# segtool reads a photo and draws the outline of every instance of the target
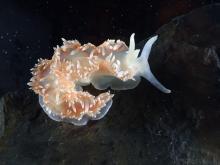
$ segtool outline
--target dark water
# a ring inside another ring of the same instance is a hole
[[[67,1],[58,2],[52,1],[10,1],[0,2],[0,73],[1,77],[0,86],[1,99],[0,104],[0,164],[118,164],[149,164],[162,165],[166,164],[200,165],[220,165],[220,58],[220,5],[214,3],[218,1],[174,1],[176,0],[127,2],[119,1],[100,2],[88,1],[79,2]],[[31,76],[29,70],[36,62],[38,58],[50,58],[53,51],[53,47],[62,43],[60,38],[77,39],[83,43],[91,42],[98,45],[108,38],[122,39],[128,43],[129,35],[135,31],[137,47],[142,48],[147,38],[155,33],[160,35],[158,41],[154,47],[149,60],[153,71],[160,80],[164,84],[173,91],[169,96],[158,91],[147,82],[144,79],[136,89],[124,91],[113,91],[116,95],[113,101],[113,105],[107,116],[101,120],[90,122],[86,127],[76,127],[69,124],[52,121],[43,113],[38,101],[37,96],[27,89],[26,83]]]
[[[98,45],[108,38],[114,38],[123,40],[128,42],[129,38],[132,33],[136,33],[136,41],[138,42],[145,39],[154,33],[160,27],[168,22],[175,17],[188,12],[194,9],[218,1],[210,0],[180,1],[176,0],[157,1],[149,0],[141,0],[137,2],[131,2],[116,0],[107,2],[105,1],[73,1],[69,0],[59,1],[53,1],[41,0],[37,1],[19,0],[1,0],[0,7],[0,17],[1,21],[0,32],[0,60],[2,63],[0,66],[0,75],[4,77],[0,84],[0,93],[14,90],[18,88],[23,88],[30,77],[29,70],[36,62],[37,58],[50,58],[53,52],[52,48],[62,44],[61,38],[72,39],[77,39],[83,43],[91,42]]]

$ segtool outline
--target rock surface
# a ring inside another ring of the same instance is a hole
[[[115,95],[113,105],[106,117],[98,121],[91,121],[86,127],[79,127],[69,124],[56,122],[48,118],[39,106],[37,96],[27,90],[12,92],[3,96],[0,101],[0,161],[2,165],[15,164],[65,164],[100,165],[149,164],[162,165],[167,164],[182,165],[215,165],[220,164],[220,126],[219,122],[220,112],[220,14],[220,5],[213,5],[198,9],[184,16],[176,18],[158,30],[159,38],[150,55],[150,62],[153,72],[164,85],[172,90],[172,94],[168,95],[162,93],[150,85],[147,81],[143,80],[139,86],[133,90],[121,91],[112,91]],[[138,46],[142,47],[144,41]]]

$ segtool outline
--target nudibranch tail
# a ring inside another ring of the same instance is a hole
[[[140,76],[144,77],[146,79],[153,85],[161,91],[165,93],[171,93],[171,90],[168,89],[161,84],[153,74],[151,71],[148,61],[149,55],[151,51],[152,46],[155,42],[157,40],[158,36],[154,36],[148,40],[144,46],[144,47],[139,58],[138,59],[138,63],[140,67],[139,72]]]

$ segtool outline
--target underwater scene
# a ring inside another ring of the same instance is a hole
[[[220,1],[214,0],[146,0],[128,1],[116,0],[106,1],[40,0],[36,1],[18,0],[1,0],[0,7],[0,118],[0,165],[168,165],[220,165]]]

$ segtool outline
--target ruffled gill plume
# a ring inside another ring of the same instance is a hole
[[[105,116],[112,104],[112,99],[113,95],[109,92],[105,92],[95,96],[83,90],[82,87],[91,84],[97,89],[103,90],[109,87],[113,89],[120,90],[130,89],[136,87],[140,81],[140,76],[145,78],[162,91],[166,93],[170,93],[170,90],[166,89],[152,74],[147,60],[152,46],[158,36],[153,37],[146,43],[140,56],[138,58],[139,50],[135,50],[134,34],[132,34],[130,40],[129,49],[124,42],[119,40],[108,40],[96,47],[96,46],[90,43],[82,45],[76,40],[67,41],[63,38],[63,46],[55,48],[54,54],[51,60],[47,60],[39,59],[38,62],[33,69],[31,69],[33,76],[28,84],[35,93],[39,95],[39,103],[47,115],[52,119],[58,121],[63,121],[71,123],[75,125],[83,125],[87,124],[88,120],[98,120]]]

